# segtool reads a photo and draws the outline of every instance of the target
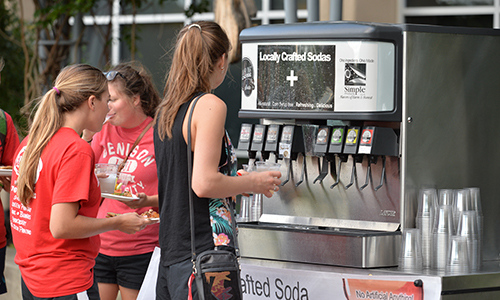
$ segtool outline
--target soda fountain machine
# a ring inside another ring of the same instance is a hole
[[[262,213],[258,221],[239,223],[239,240],[243,266],[242,279],[248,299],[272,298],[273,283],[268,276],[275,271],[274,294],[277,299],[303,299],[299,282],[320,272],[342,277],[343,298],[361,299],[363,291],[355,298],[348,295],[345,275],[401,278],[409,274],[398,271],[402,229],[415,227],[418,190],[425,187],[444,188],[480,187],[484,218],[482,257],[484,263],[480,271],[466,275],[467,284],[457,281],[456,277],[427,271],[410,278],[416,287],[428,289],[425,297],[439,296],[446,299],[484,291],[497,297],[500,292],[500,271],[499,266],[500,241],[494,233],[499,221],[495,215],[500,209],[498,177],[500,170],[494,159],[500,151],[500,141],[494,135],[500,110],[498,75],[500,68],[500,35],[497,30],[417,25],[349,22],[313,22],[307,23],[264,25],[243,30],[240,36],[242,47],[242,85],[240,118],[260,119],[259,125],[243,123],[238,148],[249,152],[250,164],[256,159],[281,162],[282,181],[281,190],[263,201]],[[292,270],[300,270],[288,285],[280,278],[293,275]],[[269,288],[256,293],[255,281]],[[250,279],[254,274],[261,274],[262,280]],[[351,277],[350,287],[357,285]]]

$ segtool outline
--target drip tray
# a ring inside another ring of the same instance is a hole
[[[242,257],[297,262],[363,268],[392,267],[398,265],[398,258],[401,240],[401,235],[400,231],[391,232],[338,228],[323,228],[312,226],[282,224],[250,223],[238,223],[239,233],[239,249]]]

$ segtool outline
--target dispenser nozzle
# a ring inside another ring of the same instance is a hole
[[[281,183],[281,186],[283,186],[287,183],[289,182],[291,170],[292,170],[292,160],[289,158],[285,158],[284,160],[286,164],[288,162],[286,179]]]
[[[365,184],[363,184],[360,188],[360,190],[362,190],[367,187],[369,183],[371,180],[371,165],[372,163],[376,163],[377,159],[377,156],[369,156],[368,159],[367,173],[366,174]]]
[[[339,156],[338,168],[337,177],[336,181],[329,187],[332,189],[340,183],[340,176],[342,160]]]
[[[381,176],[380,183],[377,187],[374,188],[376,192],[377,191],[383,186],[384,179],[385,181],[386,164],[386,160],[385,156],[382,156],[382,172]]]
[[[313,184],[317,182],[318,181],[321,183],[323,180],[328,174],[328,168],[329,170],[328,164],[328,160],[326,154],[323,158],[321,166],[320,174],[318,176],[313,182]],[[318,156],[318,164],[320,164],[320,159]]]
[[[354,182],[357,177],[356,166],[356,160],[355,156],[353,156],[353,160],[351,174],[349,185],[348,183],[345,188],[347,189],[351,187],[354,183]]]
[[[295,186],[297,187],[299,185],[303,182],[305,177],[306,163],[306,158],[304,154],[302,154],[303,159],[302,163],[301,172],[300,178],[298,182],[296,182]]]

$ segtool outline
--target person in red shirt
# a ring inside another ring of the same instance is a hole
[[[86,140],[92,140],[91,145],[98,163],[123,165],[121,172],[132,175],[132,179],[123,189],[138,196],[139,200],[127,201],[120,201],[105,197],[99,209],[98,218],[106,217],[108,212],[119,213],[135,212],[139,214],[152,210],[158,212],[158,182],[154,148],[152,122],[160,97],[154,86],[148,71],[138,62],[129,62],[116,65],[110,71],[105,73],[107,77],[110,96],[108,118],[101,131],[93,135],[85,129],[82,137]],[[135,235],[129,235],[119,232],[108,232],[100,234],[101,246],[94,270],[99,289],[101,300],[115,300],[119,291],[123,300],[136,300],[155,247],[159,245],[159,224],[153,224]]]
[[[12,166],[15,152],[20,143],[18,134],[12,119],[8,113],[0,109],[0,166]],[[7,292],[7,288],[4,273],[7,242],[7,228],[5,220],[5,213],[0,213],[0,272],[1,277],[0,284],[0,294],[3,294]],[[10,191],[10,176],[0,176],[0,181],[4,190]],[[1,72],[3,69],[5,63],[2,57],[0,60],[0,83],[1,81]],[[4,212],[3,203],[0,200],[0,212]]]
[[[87,129],[95,132],[100,130],[108,110],[109,93],[106,78],[99,69],[83,64],[66,66],[56,78],[54,87],[47,92],[39,101],[28,135],[22,142],[16,151],[13,169],[10,198],[11,214],[10,218],[14,245],[16,249],[15,261],[19,266],[21,273],[21,286],[24,299],[46,298],[59,299],[99,299],[98,288],[94,278],[93,268],[100,244],[99,234],[106,231],[117,230],[132,234],[144,228],[153,222],[134,213],[125,214],[110,218],[100,219],[96,218],[101,200],[100,189],[97,178],[94,172],[95,160],[93,152],[88,142],[81,138],[82,130]]]

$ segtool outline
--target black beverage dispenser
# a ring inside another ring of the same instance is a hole
[[[445,27],[402,24],[385,24],[354,22],[308,22],[291,24],[262,25],[243,30],[240,36],[242,47],[242,84],[240,118],[260,119],[261,124],[277,126],[284,131],[302,134],[303,149],[285,152],[294,148],[281,137],[276,151],[283,175],[289,179],[271,199],[264,199],[262,215],[256,224],[240,224],[239,238],[242,257],[254,266],[264,267],[269,262],[281,262],[272,265],[288,270],[288,262],[298,263],[301,269],[321,272],[327,270],[340,274],[360,273],[351,270],[382,268],[384,273],[396,276],[401,243],[401,232],[415,226],[418,189],[430,186],[440,189],[480,187],[484,218],[483,265],[491,261],[485,273],[473,274],[455,285],[452,274],[439,279],[439,286],[450,295],[485,289],[500,297],[499,279],[498,254],[500,250],[500,241],[495,232],[500,225],[495,214],[500,210],[498,183],[498,165],[484,162],[484,157],[494,157],[500,153],[500,139],[492,139],[500,111],[498,75],[500,68],[500,31],[491,29]],[[419,273],[419,286],[428,287],[425,276]],[[443,275],[426,273],[429,277]]]

